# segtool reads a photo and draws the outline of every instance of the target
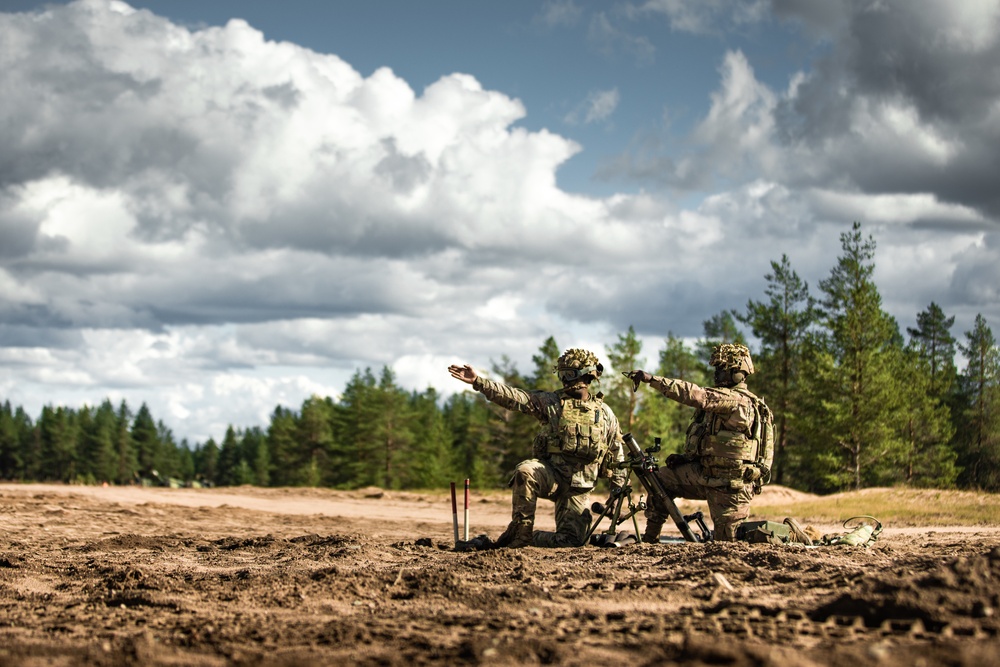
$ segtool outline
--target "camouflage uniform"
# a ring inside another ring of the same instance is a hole
[[[668,398],[699,410],[688,429],[684,455],[670,457],[657,473],[667,491],[674,497],[707,500],[716,540],[734,541],[737,527],[749,516],[751,500],[755,494],[755,485],[768,472],[760,466],[759,439],[755,441],[752,434],[760,399],[748,391],[745,383],[741,382],[730,388],[706,388],[681,380],[654,376],[649,384]],[[644,540],[652,542],[667,517],[666,513],[650,507],[646,512],[647,528]]]
[[[600,394],[585,401],[569,397],[561,390],[556,392],[538,391],[529,392],[477,376],[472,386],[490,401],[505,408],[533,416],[542,424],[533,444],[533,458],[519,463],[510,484],[512,488],[512,526],[519,525],[530,531],[533,525],[538,497],[555,501],[556,531],[533,531],[531,545],[541,547],[571,547],[582,546],[591,522],[589,495],[599,477],[612,478],[612,484],[622,485],[627,472],[613,468],[613,464],[624,460],[620,426],[613,412],[603,401]],[[567,427],[575,434],[572,449],[566,446],[567,420],[576,422]]]

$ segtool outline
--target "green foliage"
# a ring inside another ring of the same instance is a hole
[[[954,432],[948,407],[935,396],[932,390],[932,377],[928,360],[920,357],[914,350],[907,350],[904,354],[904,365],[917,371],[908,375],[906,383],[900,383],[897,388],[903,401],[899,420],[902,445],[893,467],[897,472],[892,481],[920,487],[946,488],[954,485],[959,471],[956,464],[957,456],[951,445]]]
[[[26,430],[18,421],[9,401],[5,401],[0,408],[0,479],[17,479],[23,474],[22,433],[30,430],[30,421]]]
[[[661,437],[664,453],[674,453],[682,451],[688,426],[694,415],[694,409],[668,399],[657,392],[641,389],[641,403],[636,417],[635,432],[640,443],[652,443],[653,437]],[[695,351],[688,347],[683,340],[669,332],[663,348],[659,352],[659,362],[654,374],[662,377],[675,378],[703,385],[710,379],[706,372],[706,366]]]
[[[491,424],[491,412],[482,397],[466,391],[454,394],[444,404],[442,415],[451,443],[451,459],[458,473],[456,477],[474,480],[478,487],[498,487],[507,481],[503,478],[502,453],[492,449]]]
[[[511,476],[517,464],[530,457],[532,441],[537,431],[537,422],[518,413],[486,401],[481,396],[477,396],[478,400],[482,401],[491,415],[490,426],[490,442],[487,449],[498,462],[501,476],[505,483]],[[519,387],[530,387],[535,380],[531,377],[527,378],[520,374],[515,365],[507,356],[503,355],[500,361],[492,363],[492,372],[495,379],[509,385]]]
[[[604,400],[612,409],[618,419],[623,432],[634,432],[641,394],[633,391],[633,383],[621,373],[642,368],[646,361],[641,357],[642,343],[637,337],[634,327],[630,325],[626,333],[619,334],[618,339],[608,350],[608,361],[600,385],[606,395]]]
[[[735,311],[725,310],[703,322],[704,338],[699,341],[697,346],[700,358],[704,364],[708,365],[712,351],[716,346],[727,343],[747,344],[744,334],[737,327]]]
[[[916,350],[920,358],[925,365],[924,370],[929,382],[927,389],[928,393],[942,402],[948,401],[957,383],[957,370],[954,362],[956,349],[956,341],[950,332],[955,320],[954,316],[948,318],[936,303],[931,302],[926,310],[917,315],[917,328],[906,328],[910,338],[910,348]]]
[[[881,297],[873,281],[875,242],[871,236],[863,238],[859,224],[855,223],[851,232],[840,235],[843,253],[828,278],[819,284],[825,295],[821,307],[824,332],[812,337],[806,359],[810,362],[805,384],[810,410],[802,415],[798,427],[810,429],[809,456],[804,461],[815,490],[833,490],[887,482],[893,478],[892,462],[899,460],[904,445],[900,433],[905,402],[898,388],[898,375],[905,362],[896,323],[881,307]]]
[[[967,343],[958,345],[967,360],[966,370],[961,379],[962,410],[958,438],[959,462],[963,467],[962,482],[971,487],[995,491],[1000,490],[1000,352],[991,329],[981,314],[977,314],[973,328],[965,334]]]
[[[802,412],[803,398],[800,380],[807,336],[819,317],[815,301],[809,292],[808,284],[793,270],[787,255],[783,255],[780,262],[771,261],[772,272],[766,275],[766,302],[749,300],[744,314],[736,314],[737,319],[750,327],[753,333],[760,341],[760,348],[754,356],[756,372],[750,381],[758,394],[763,398],[775,415],[775,454],[772,472],[772,482],[784,485],[789,468],[793,469],[790,478],[794,479],[794,466],[790,466],[790,458],[809,434],[796,431],[791,425]]]
[[[540,391],[555,391],[560,388],[561,384],[554,370],[561,352],[554,337],[549,336],[539,349],[538,354],[532,356],[534,367],[534,373],[530,379],[530,389]]]

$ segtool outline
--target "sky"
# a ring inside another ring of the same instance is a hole
[[[961,341],[979,313],[1000,333],[1000,0],[633,0],[508,0],[490,3],[461,0],[239,0],[82,0],[50,3],[0,0],[0,398],[37,416],[45,405],[145,404],[181,440],[221,439],[227,426],[266,426],[276,405],[297,409],[312,394],[337,397],[355,372],[390,367],[406,390],[434,388],[444,396],[466,388],[445,371],[454,362],[485,370],[505,356],[525,372],[545,339],[553,335],[561,348],[588,347],[606,360],[606,348],[634,325],[651,369],[668,334],[695,340],[709,317],[764,298],[765,276],[784,254],[815,296],[841,254],[840,236],[857,220],[877,242],[875,279],[887,310],[905,331],[932,301],[956,319],[952,332]]]

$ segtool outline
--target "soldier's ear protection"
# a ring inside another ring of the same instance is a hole
[[[603,373],[604,369],[604,368],[602,364],[601,363],[597,363],[595,369],[596,367],[596,373],[599,378]]]

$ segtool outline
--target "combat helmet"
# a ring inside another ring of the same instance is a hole
[[[754,368],[749,349],[745,345],[739,344],[723,344],[714,347],[712,353],[709,365],[726,370],[742,371],[748,376],[754,373]]]
[[[574,381],[589,375],[596,379],[603,373],[603,365],[599,363],[597,356],[590,351],[580,348],[569,348],[558,359],[554,371],[564,384]]]

